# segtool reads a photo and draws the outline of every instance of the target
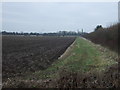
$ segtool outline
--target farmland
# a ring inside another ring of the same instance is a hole
[[[5,36],[5,37],[2,38],[4,39],[3,44],[8,43],[9,47],[13,47],[13,42],[11,46],[12,39],[13,39],[14,44],[15,44],[14,40],[15,41],[20,43],[16,43],[16,48],[15,50],[15,45],[14,46],[11,50],[11,52],[7,53],[3,52],[4,55],[10,54],[14,55],[11,57],[18,58],[18,62],[17,59],[3,59],[3,87],[8,88],[52,88],[62,88],[74,88],[72,87],[79,88],[111,88],[115,87],[116,89],[119,85],[118,80],[118,54],[110,50],[99,45],[93,43],[86,39],[81,37],[77,37],[76,39],[73,37],[19,37],[13,38],[13,37],[9,38]],[[58,59],[58,58],[64,51],[65,51],[65,52],[62,58]],[[44,47],[43,53],[42,51],[40,54],[39,50],[41,51],[40,47]],[[34,54],[32,57],[30,52],[35,53],[39,52],[39,54]],[[4,42],[9,39],[11,40],[11,42],[8,42],[10,41]],[[66,52],[65,50],[68,46],[70,46],[69,47]],[[26,49],[20,49],[24,47],[25,47],[26,45]],[[7,52],[6,48],[2,48],[6,50],[2,50]],[[54,58],[50,59],[50,55],[52,58],[55,54]],[[21,60],[20,56],[22,57],[23,54],[23,58]],[[10,76],[5,73],[8,73],[12,76]],[[25,58],[25,55],[27,55],[27,58]],[[10,71],[14,70],[14,72],[10,72]],[[50,49],[48,51],[48,48],[52,48]],[[62,50],[58,52],[57,53],[58,50]],[[42,46],[41,44],[40,42],[42,42]],[[28,50],[28,52],[24,53]],[[4,58],[8,58],[6,57],[4,56]],[[41,60],[41,58],[43,59],[45,60]],[[33,45],[34,47],[30,46]],[[28,40],[30,39],[31,41]],[[14,49],[14,54],[13,52]],[[47,52],[49,53],[44,53]],[[20,73],[21,70],[21,75]]]
[[[47,68],[49,66],[63,53],[67,48],[75,39],[75,37],[53,37],[31,36],[3,36],[2,39],[3,43],[2,44],[2,67],[3,81],[9,78],[15,77],[18,76],[22,76],[27,75],[24,73],[33,72],[34,72],[38,70],[43,70]]]

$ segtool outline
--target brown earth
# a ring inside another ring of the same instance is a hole
[[[19,76],[24,76],[26,72],[34,72],[38,70],[43,70],[45,69],[55,61],[67,48],[75,39],[75,37],[49,37],[31,36],[2,36],[2,69],[2,73],[3,83],[5,79],[14,77]]]

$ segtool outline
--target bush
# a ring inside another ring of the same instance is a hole
[[[83,36],[84,37],[90,40],[95,43],[100,44],[103,46],[107,47],[114,51],[118,52],[118,28],[120,27],[120,23],[113,25],[107,28],[103,28],[98,30],[96,30],[93,32]]]

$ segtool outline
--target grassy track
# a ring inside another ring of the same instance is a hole
[[[113,61],[115,60],[111,58],[111,54],[113,57],[117,57],[115,56],[118,55],[110,51],[104,49],[100,46],[98,46],[89,41],[82,38],[78,37],[75,42],[69,53],[69,56],[63,59],[61,59],[53,63],[52,66],[51,66],[47,69],[43,71],[38,71],[35,73],[33,74],[39,76],[39,78],[46,79],[46,78],[50,78],[54,77],[54,79],[56,75],[57,77],[59,73],[61,70],[66,70],[72,72],[89,72],[96,71],[94,72],[104,71],[107,67],[111,66],[111,65],[116,63],[116,61]]]

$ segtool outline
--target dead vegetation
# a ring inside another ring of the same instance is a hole
[[[106,28],[101,28],[96,31],[90,33],[83,36],[84,37],[90,40],[95,43],[99,44],[108,48],[114,51],[118,52],[118,40],[120,25],[120,23],[116,24],[115,24]]]
[[[63,69],[60,73],[59,71],[59,77],[54,79],[38,80],[33,80],[35,79],[31,80],[17,80],[16,83],[14,81],[13,83],[9,81],[5,82],[7,83],[7,87],[12,88],[118,88],[120,84],[119,78],[120,80],[120,74],[118,74],[118,70],[116,66],[117,65],[114,65],[110,67],[103,73],[99,72],[89,72],[85,73],[81,72],[77,73],[71,72],[64,70]],[[5,83],[4,86],[6,87]]]

